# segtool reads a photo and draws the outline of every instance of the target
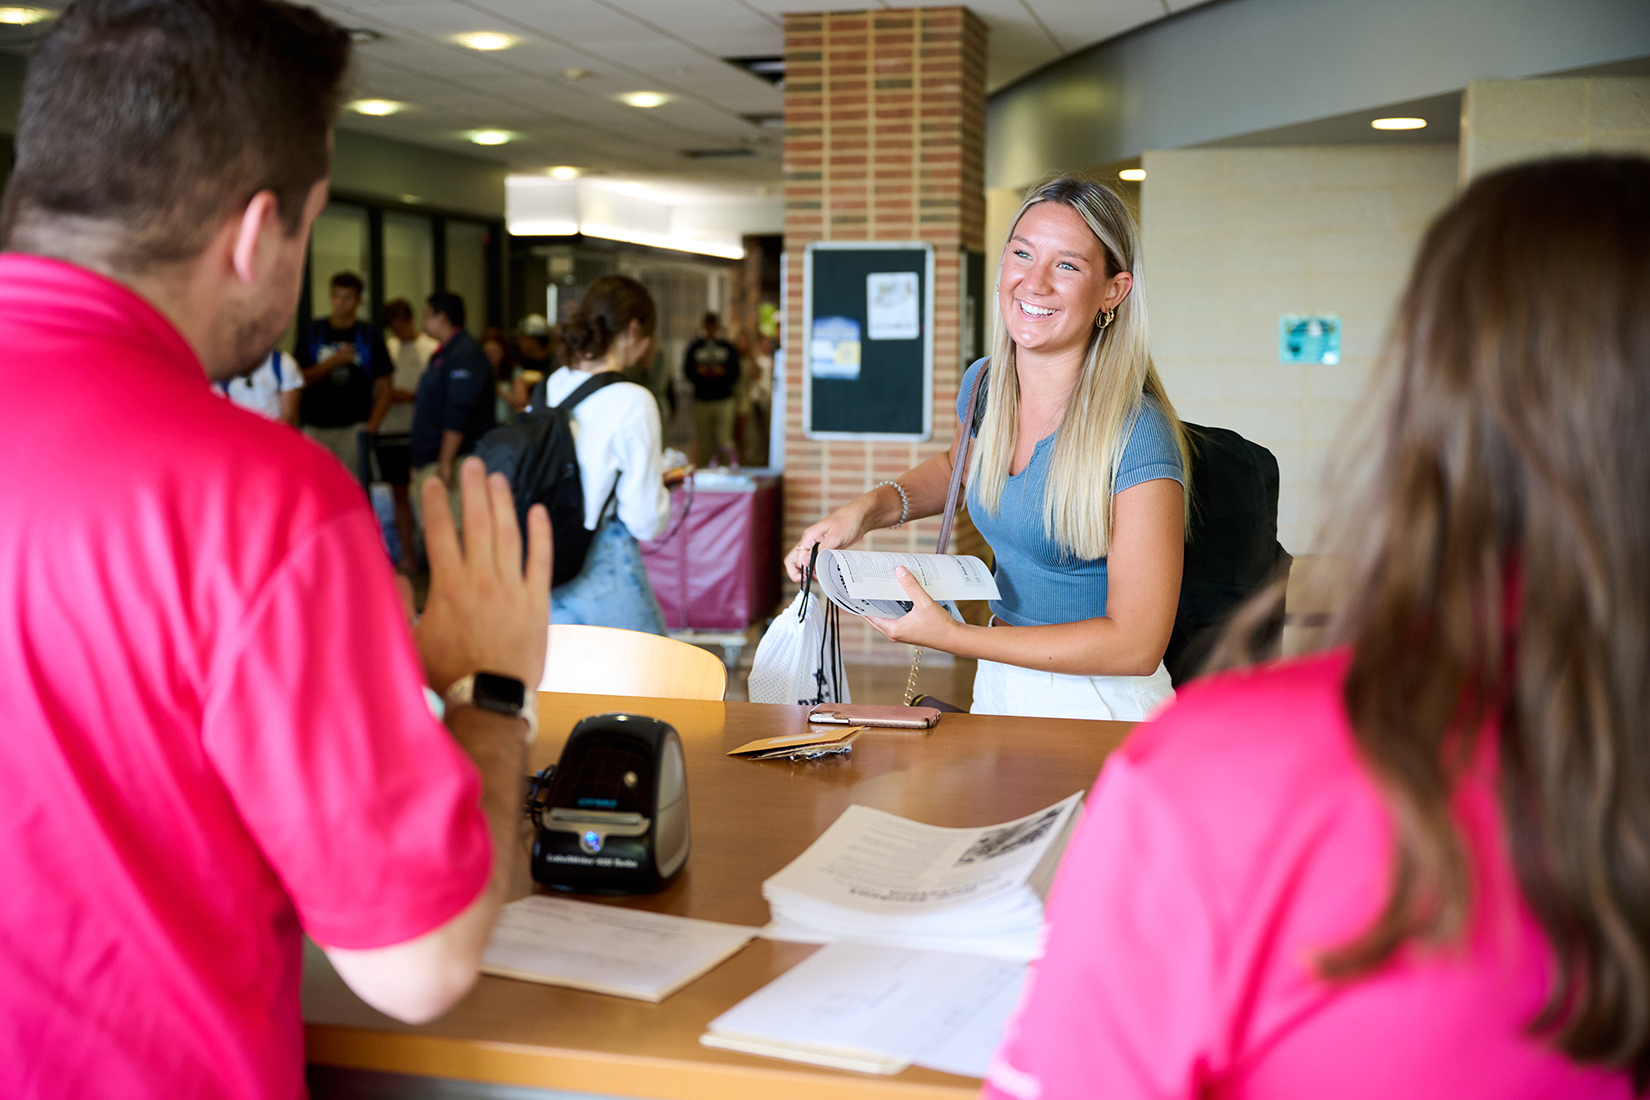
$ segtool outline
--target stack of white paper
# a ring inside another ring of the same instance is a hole
[[[839,943],[825,947],[712,1022],[700,1042],[709,1046],[867,1072],[896,1073],[913,1064],[962,1076],[983,1077],[1025,980],[1027,965],[973,956]]]
[[[1076,818],[1082,795],[1080,791],[1049,808],[1005,824],[980,828],[945,828],[916,822],[863,806],[853,805],[802,855],[763,884],[773,920],[762,932],[766,938],[815,943],[850,942],[978,954],[1026,962],[1038,953],[1044,898]]]
[[[483,957],[482,972],[491,974],[657,1002],[717,965],[756,935],[758,929],[539,895],[505,905]]]

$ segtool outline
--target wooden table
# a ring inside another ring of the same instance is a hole
[[[980,826],[1019,817],[1091,785],[1105,756],[1121,742],[1129,724],[949,715],[927,736],[868,729],[850,754],[803,763],[746,761],[725,756],[727,750],[754,738],[804,731],[805,708],[545,693],[540,699],[541,735],[531,756],[534,769],[554,763],[571,725],[586,715],[618,710],[650,715],[671,723],[684,739],[694,845],[686,868],[664,892],[611,903],[757,927],[769,919],[760,884],[799,854],[853,802],[942,826]],[[708,1022],[806,957],[816,947],[757,939],[709,973],[658,1005],[484,975],[470,995],[438,1022],[421,1027],[404,1026],[368,1008],[347,989],[313,948],[306,958],[304,1001],[309,1061],[328,1065],[624,1096],[698,1100],[773,1097],[802,1100],[886,1097],[972,1097],[978,1081],[916,1068],[884,1078],[705,1048],[697,1042]],[[519,892],[532,889],[522,858]]]

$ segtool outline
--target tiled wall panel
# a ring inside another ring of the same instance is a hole
[[[1571,153],[1627,152],[1650,156],[1650,77],[1611,77],[1603,78],[1480,81],[1469,84],[1464,102],[1460,175],[1464,182],[1483,172],[1515,162]]]
[[[1145,153],[1142,209],[1146,287],[1155,359],[1176,409],[1189,421],[1229,427],[1274,451],[1281,475],[1280,538],[1293,553],[1312,551],[1325,506],[1341,489],[1323,480],[1325,464],[1345,438],[1421,235],[1429,221],[1454,197],[1457,168],[1456,145],[1434,144],[1182,150]],[[1343,323],[1342,362],[1334,365],[1282,364],[1278,356],[1278,321],[1284,313],[1339,314]]]

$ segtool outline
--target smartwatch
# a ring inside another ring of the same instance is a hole
[[[531,744],[536,738],[538,730],[536,698],[530,698],[525,685],[521,680],[505,675],[487,672],[478,672],[463,677],[453,683],[446,692],[444,701],[447,706],[469,705],[492,712],[523,719],[527,724],[526,743]]]

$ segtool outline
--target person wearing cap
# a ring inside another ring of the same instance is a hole
[[[526,407],[531,389],[536,383],[556,370],[559,364],[553,350],[553,334],[551,325],[544,315],[532,312],[521,320],[516,329],[516,367],[509,380],[501,379],[499,383],[500,397],[519,412]]]

